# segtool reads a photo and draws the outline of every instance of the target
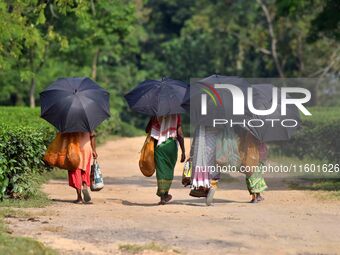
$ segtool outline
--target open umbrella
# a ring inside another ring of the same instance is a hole
[[[190,92],[188,91],[184,100],[183,107],[190,113],[191,125],[197,125],[212,126],[214,119],[233,119],[235,122],[243,119],[243,115],[233,115],[233,103],[234,101],[232,93],[226,88],[216,88],[215,85],[220,84],[232,85],[238,88],[246,98],[247,93],[247,89],[250,85],[246,79],[234,76],[224,76],[215,74],[198,81],[190,86]],[[202,94],[206,99],[206,114],[202,114],[202,100],[203,102]],[[243,105],[237,105],[237,108],[242,106],[245,110],[245,99]]]
[[[286,110],[286,115],[281,115],[281,103],[279,89],[278,90],[278,102],[276,110],[272,114],[266,115],[258,115],[247,112],[247,116],[246,119],[248,124],[250,120],[256,120],[253,125],[247,125],[247,129],[259,140],[265,142],[282,141],[289,140],[294,133],[299,129],[300,125],[300,117],[298,108],[294,105],[288,104]],[[266,110],[270,109],[273,103],[273,95],[272,91],[274,86],[270,84],[256,84],[251,86],[253,89],[253,105],[255,109],[260,110]],[[287,120],[287,125],[282,125],[282,121],[284,121]],[[260,122],[262,120],[263,126],[258,126]],[[296,127],[294,125],[297,123]]]
[[[181,106],[183,102],[184,97],[188,89],[189,85],[181,81],[175,80],[168,78],[164,78],[161,80],[148,80],[144,81],[131,91],[124,96],[129,105],[131,109],[137,112],[151,116],[163,116],[173,114],[184,113],[185,109]]]
[[[41,117],[46,120],[54,126],[61,132],[65,133],[78,132],[91,132],[102,122],[110,116],[109,97],[109,93],[92,80],[88,78],[84,77],[82,78],[61,78],[52,83],[50,86],[40,93],[41,111]]]

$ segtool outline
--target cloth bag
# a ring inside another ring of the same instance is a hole
[[[246,134],[240,137],[239,150],[242,166],[258,166],[260,161],[259,142],[251,133],[247,132]]]
[[[63,134],[59,132],[51,143],[48,147],[46,152],[44,156],[44,160],[49,166],[56,167],[67,170],[74,170],[78,168],[80,163],[80,156],[79,133],[67,133]]]
[[[154,152],[154,145],[155,147],[154,141],[154,137],[153,139],[149,133],[148,136],[147,136],[143,146],[141,152],[139,163],[139,167],[143,175],[147,177],[151,177],[154,174],[156,166],[155,167]]]
[[[241,162],[238,146],[238,137],[233,130],[234,129],[228,129],[224,128],[219,134],[216,140],[216,163],[222,166],[239,166]]]
[[[104,188],[104,183],[100,167],[97,161],[95,159],[94,162],[92,166],[91,165],[90,182],[90,187],[91,191],[99,191]]]

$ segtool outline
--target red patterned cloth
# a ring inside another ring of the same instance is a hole
[[[157,139],[157,145],[159,145],[167,140],[167,139],[172,138],[176,138],[177,136],[177,129],[181,124],[181,116],[178,114],[173,114],[175,115],[170,115],[158,117],[152,117],[146,129],[147,132],[151,134],[151,138],[152,136],[156,141]]]

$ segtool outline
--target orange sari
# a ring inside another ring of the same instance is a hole
[[[92,151],[91,140],[90,133],[81,133],[79,134],[80,154],[80,163],[78,168],[74,170],[68,172],[69,186],[70,186],[76,189],[81,189],[83,183],[84,183],[88,186],[90,186],[90,176],[91,166],[93,162]]]

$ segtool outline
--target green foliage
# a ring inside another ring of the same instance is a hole
[[[336,178],[332,179],[326,178],[321,178],[319,179],[303,179],[303,181],[295,182],[290,183],[290,188],[293,189],[303,190],[316,191],[320,191],[317,193],[315,193],[316,197],[323,201],[328,200],[339,200],[340,198],[340,179]]]
[[[134,126],[130,124],[128,124],[124,122],[123,121],[120,127],[119,133],[121,136],[130,137],[145,135],[145,132],[141,129],[139,129]]]
[[[324,36],[334,39],[338,41],[340,40],[340,34],[339,30],[340,26],[340,19],[339,15],[340,11],[340,5],[339,1],[335,0],[328,0],[324,1],[324,5],[322,11],[316,16],[312,22],[312,28],[310,32],[310,40],[315,41],[321,37]]]
[[[1,96],[0,100],[13,96],[18,97],[13,100],[21,104],[21,98],[25,96],[31,100],[31,106],[34,106],[34,97],[36,85],[36,79],[47,57],[49,48],[51,44],[56,44],[59,48],[63,49],[67,47],[67,39],[55,30],[53,24],[49,22],[48,15],[52,14],[48,11],[51,3],[47,3],[33,0],[27,1],[1,1],[0,6],[0,15],[2,18],[2,22],[0,22],[0,32],[3,36],[0,36],[0,76],[3,81],[3,86],[0,85]],[[11,79],[6,78],[7,72],[12,69],[16,69],[11,74]],[[2,91],[2,87],[4,87],[5,91]],[[17,85],[22,82],[21,86]]]
[[[111,117],[107,120],[106,120],[96,129],[97,137],[96,135],[96,140],[99,144],[100,143],[104,141],[107,140],[108,137],[115,135],[117,135],[119,132],[121,124],[121,120],[120,119],[117,111],[111,110]]]
[[[310,111],[313,116],[304,116],[302,123],[302,128],[293,137],[290,141],[280,144],[282,145],[274,150],[278,151],[282,154],[289,156],[296,156],[303,159],[305,157],[320,160],[324,163],[340,163],[340,139],[338,135],[340,132],[340,117],[339,113],[340,109],[335,107],[330,108],[311,108]]]
[[[42,160],[47,145],[53,137],[54,131],[50,126],[42,122],[39,118],[38,111],[22,108],[2,108],[0,110],[0,189],[0,200],[6,197],[21,198],[26,198],[37,193],[37,187],[40,182],[39,175],[47,168]]]
[[[297,17],[303,12],[307,12],[317,4],[319,12],[313,19],[311,23],[312,25],[311,29],[309,33],[309,39],[314,42],[324,36],[337,40],[340,40],[340,34],[339,30],[340,22],[339,14],[340,10],[340,5],[339,1],[335,0],[331,0],[321,1],[317,0],[311,1],[299,0],[301,1],[283,0],[276,0],[278,8],[279,13],[281,16],[288,15]]]
[[[112,67],[126,67],[129,63],[128,59],[138,51],[138,38],[131,36],[136,34],[135,23],[136,19],[134,2],[117,0],[103,1],[76,1],[62,0],[46,2],[31,0],[29,1],[20,1],[0,2],[0,14],[2,18],[0,25],[0,103],[15,105],[29,105],[34,106],[35,98],[40,91],[58,77],[75,76],[90,76],[104,86],[115,91],[126,82],[118,81],[119,86],[112,86],[111,81],[115,81],[118,74]]]

